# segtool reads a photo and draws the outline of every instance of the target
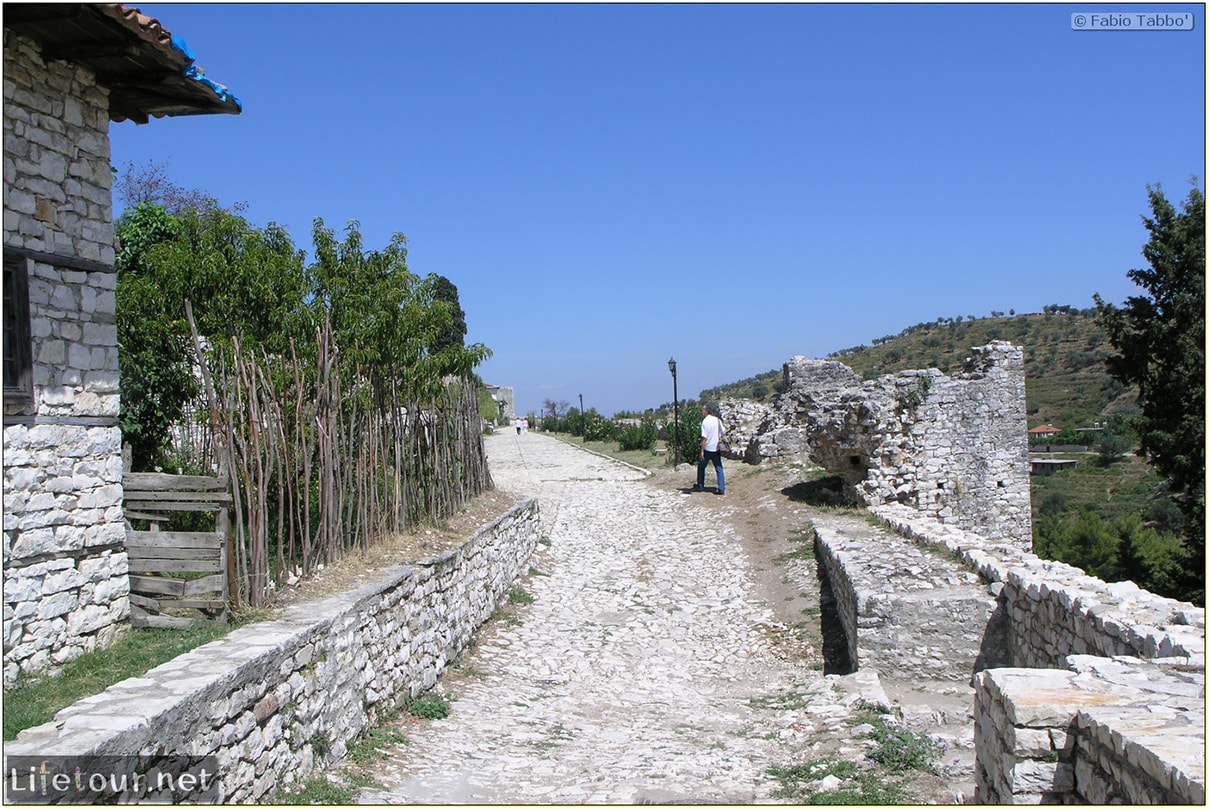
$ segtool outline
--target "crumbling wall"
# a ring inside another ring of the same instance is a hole
[[[784,390],[770,406],[735,399],[722,402],[719,409],[731,438],[732,454],[754,463],[768,457],[805,456],[844,480],[851,498],[865,505],[902,503],[950,524],[1030,550],[1032,538],[1023,358],[1022,349],[999,341],[974,349],[959,375],[949,377],[934,369],[907,371],[864,382],[842,362],[795,357],[784,365]]]

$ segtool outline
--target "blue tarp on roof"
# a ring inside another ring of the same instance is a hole
[[[194,64],[195,56],[183,38],[173,33],[171,37],[171,45],[182,54],[187,61],[187,65],[182,69],[182,73],[185,77],[208,87],[224,102],[231,101],[242,111],[242,101],[224,86],[207,78],[203,70]]]

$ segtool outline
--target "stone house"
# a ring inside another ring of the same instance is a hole
[[[3,677],[6,688],[25,675],[51,671],[78,655],[108,644],[127,623],[129,608],[123,500],[115,292],[116,279],[109,122],[147,123],[152,117],[213,113],[239,114],[241,102],[198,70],[184,42],[138,10],[117,4],[7,4],[3,4],[4,64],[3,500]]]
[[[489,384],[484,384],[487,391],[499,409],[498,416],[494,414],[484,414],[484,417],[501,424],[506,424],[516,416],[514,405],[514,392],[512,387],[505,387]]]

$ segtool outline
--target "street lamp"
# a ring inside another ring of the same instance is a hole
[[[677,383],[676,362],[674,358],[668,359],[668,367],[673,379],[674,403],[674,429],[673,436],[674,458],[674,468],[679,465],[679,449],[678,440],[679,436],[678,425],[678,396]]]

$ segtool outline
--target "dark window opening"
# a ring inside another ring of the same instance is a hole
[[[4,256],[3,297],[3,394],[7,401],[33,401],[31,344],[28,287],[28,258],[5,249]]]

